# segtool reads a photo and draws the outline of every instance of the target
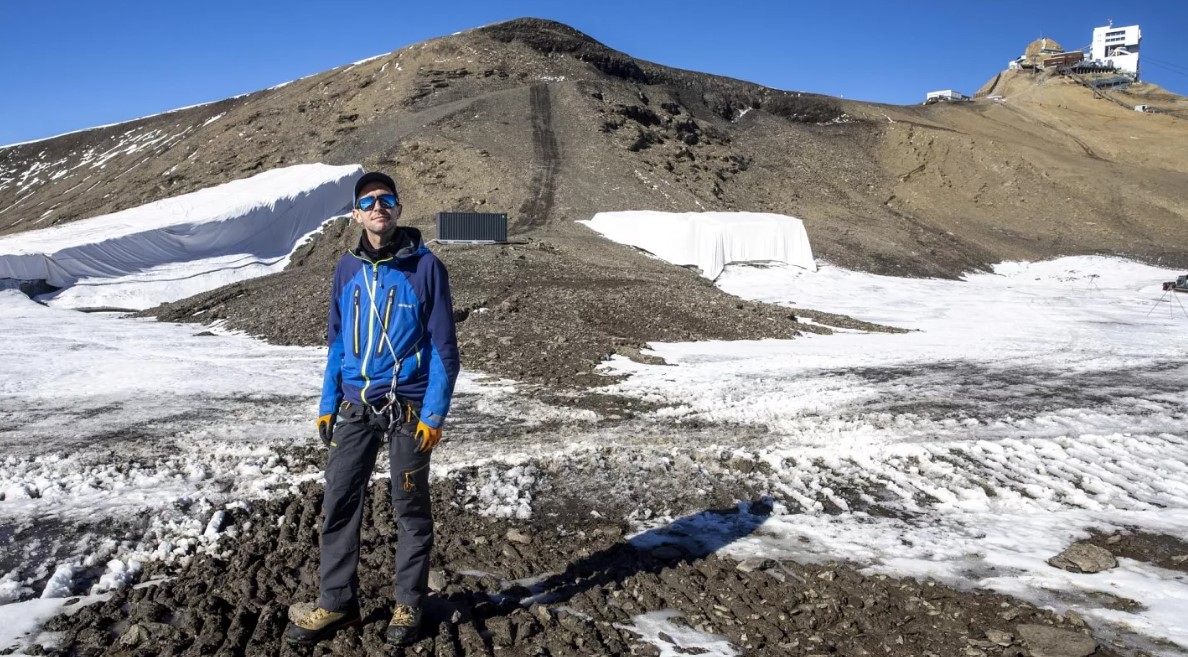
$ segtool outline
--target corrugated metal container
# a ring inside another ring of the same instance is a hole
[[[444,243],[502,243],[507,241],[508,220],[506,213],[450,212],[437,212],[437,241]]]

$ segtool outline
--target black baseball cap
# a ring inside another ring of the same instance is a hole
[[[395,194],[397,193],[396,185],[391,177],[381,172],[368,172],[358,179],[355,184],[353,200],[357,200],[362,189],[370,183],[379,183],[384,185]]]

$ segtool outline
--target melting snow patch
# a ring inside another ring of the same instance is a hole
[[[72,588],[74,576],[78,570],[77,564],[66,563],[58,566],[55,571],[46,584],[40,597],[43,598],[62,598],[72,595]]]
[[[672,619],[683,618],[679,611],[672,610],[661,610],[635,616],[631,625],[614,624],[616,628],[626,630],[639,635],[642,640],[652,644],[659,650],[659,657],[684,657],[688,655],[700,655],[704,657],[734,657],[739,654],[724,637],[674,623]]]
[[[1060,610],[1072,609],[1101,625],[1188,647],[1182,609],[1188,606],[1188,584],[1179,573],[1128,560],[1106,574],[1073,574],[1051,567],[1045,561],[1096,527],[1184,537],[1188,528],[1188,348],[1181,339],[1186,321],[1178,305],[1164,295],[1160,284],[1178,273],[1109,257],[1072,257],[1037,263],[1005,263],[957,281],[885,277],[825,265],[815,273],[792,267],[728,267],[718,281],[720,288],[744,298],[837,313],[914,330],[906,334],[854,333],[787,340],[652,344],[652,351],[670,365],[660,367],[613,357],[605,369],[629,377],[604,391],[646,399],[660,406],[650,415],[658,422],[708,424],[727,422],[751,425],[766,433],[750,459],[766,466],[749,477],[781,501],[766,522],[751,533],[701,529],[700,537],[724,536],[723,552],[740,559],[755,557],[809,561],[848,559],[890,575],[935,578],[960,586],[992,589]],[[1123,613],[1100,602],[1112,595],[1136,601],[1140,607]],[[647,537],[671,543],[657,530]]]
[[[92,588],[91,593],[100,593],[125,587],[131,583],[138,576],[142,567],[139,561],[130,559],[126,562],[119,559],[112,559],[107,564],[107,571],[101,576],[99,581]]]
[[[502,470],[494,466],[483,467],[474,479],[467,481],[464,507],[486,516],[501,518],[530,519],[532,512],[532,490],[537,480],[537,469],[531,465],[518,465]]]
[[[222,530],[225,524],[226,514],[224,511],[217,511],[211,518],[207,525],[202,535],[206,538],[217,538],[218,535]]]

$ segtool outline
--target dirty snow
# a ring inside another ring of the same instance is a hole
[[[669,364],[651,366],[615,356],[605,369],[630,378],[608,389],[666,405],[654,414],[656,422],[738,424],[761,436],[744,448],[772,474],[757,474],[782,503],[760,529],[724,548],[731,555],[818,560],[849,558],[887,574],[934,577],[956,585],[989,588],[1062,609],[1075,609],[1102,627],[1135,632],[1188,647],[1188,629],[1182,622],[1188,591],[1183,574],[1124,559],[1120,568],[1095,575],[1069,574],[1044,562],[1093,528],[1105,531],[1128,528],[1177,536],[1188,535],[1188,349],[1182,338],[1188,322],[1182,298],[1162,291],[1160,283],[1182,273],[1105,257],[1074,257],[1039,263],[1006,263],[958,281],[882,277],[824,265],[816,273],[789,266],[730,266],[717,282],[724,290],[747,298],[839,313],[911,329],[910,334],[846,334],[736,343],[654,344],[651,351]],[[1121,596],[1143,605],[1135,613],[1105,609],[1102,596]]]

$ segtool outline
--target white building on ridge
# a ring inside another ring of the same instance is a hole
[[[1117,69],[1132,73],[1137,80],[1139,73],[1139,49],[1141,37],[1140,27],[1136,25],[1117,27],[1110,25],[1094,28],[1091,49],[1091,59],[1112,63]]]
[[[971,100],[964,94],[954,90],[940,90],[940,91],[927,92],[925,104],[930,104],[943,101],[951,101],[955,102]]]

